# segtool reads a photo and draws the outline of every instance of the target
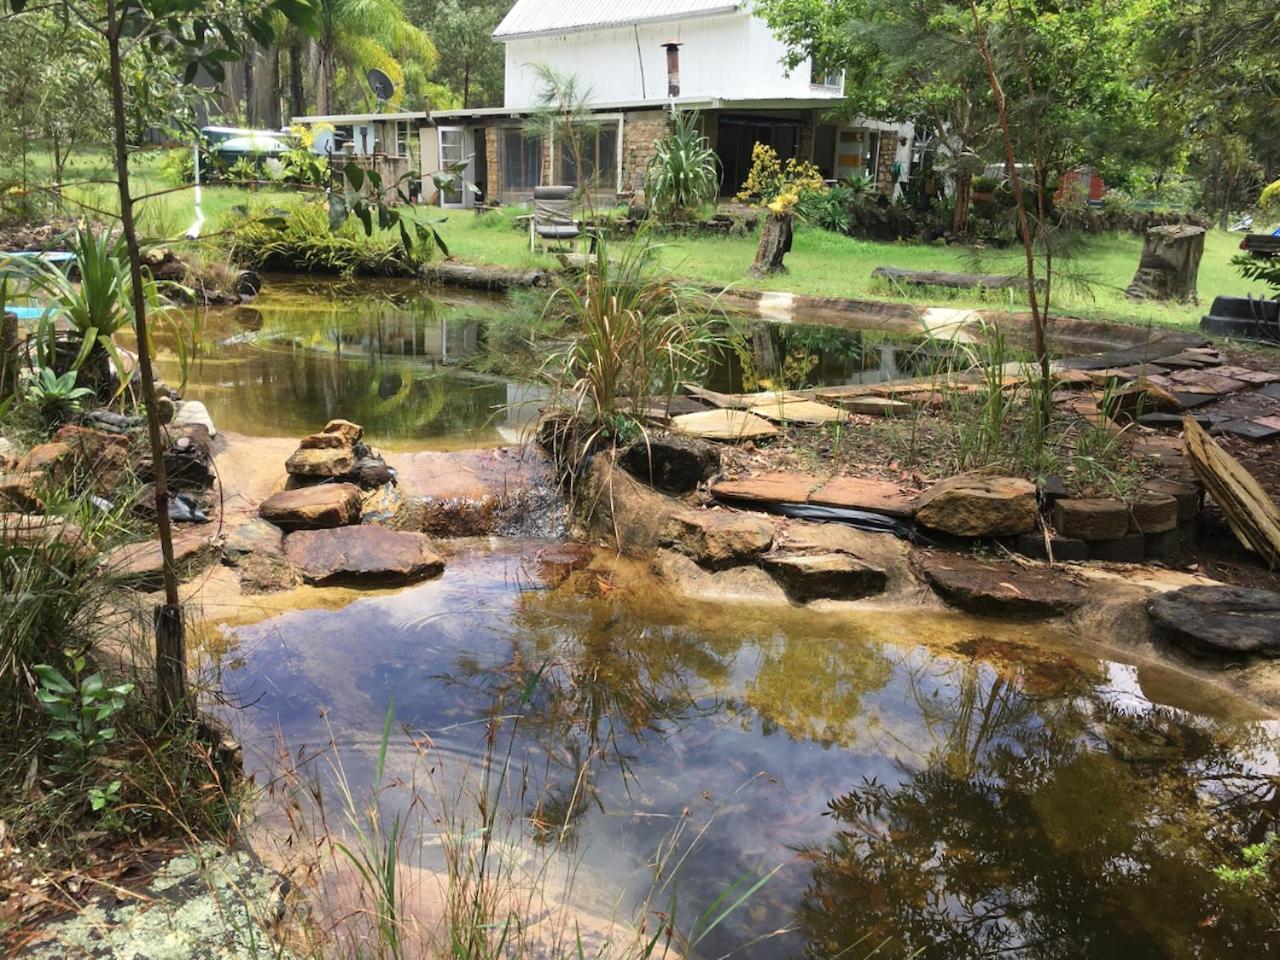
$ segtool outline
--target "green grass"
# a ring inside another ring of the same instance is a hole
[[[973,272],[974,256],[966,248],[859,240],[801,225],[796,232],[793,250],[786,258],[787,274],[758,281],[748,276],[756,245],[756,236],[717,238],[672,237],[662,239],[658,253],[665,268],[696,281],[748,289],[778,290],[817,296],[1025,310],[1025,300],[1017,293],[982,295],[934,289],[913,292],[892,288],[870,277],[877,265],[909,269]],[[1265,294],[1261,286],[1246,284],[1229,261],[1238,251],[1239,235],[1215,229],[1208,234],[1198,282],[1201,305],[1145,304],[1128,301],[1123,294],[1137,268],[1143,238],[1125,233],[1084,237],[1068,269],[1088,280],[1085,286],[1062,283],[1055,286],[1053,313],[1126,323],[1195,326],[1215,295]],[[511,267],[554,266],[555,257],[529,254],[527,235],[510,221],[525,211],[515,207],[498,213],[449,212],[441,230],[453,255],[468,262]],[[987,253],[981,264],[986,273],[1021,273],[1021,248]]]
[[[966,248],[859,240],[801,225],[797,229],[793,251],[786,257],[787,274],[758,281],[748,276],[757,237],[675,237],[664,239],[658,251],[663,267],[697,282],[751,289],[781,290],[808,295],[1023,310],[1026,302],[1016,292],[984,295],[934,289],[910,291],[894,288],[870,277],[876,266],[967,272],[975,270],[974,256]],[[1088,280],[1086,286],[1057,283],[1052,307],[1055,314],[1126,323],[1195,326],[1215,295],[1266,294],[1259,284],[1248,285],[1229,262],[1238,249],[1239,236],[1214,229],[1208,234],[1198,282],[1201,305],[1131,303],[1123,294],[1138,264],[1142,237],[1123,234],[1084,237],[1068,270]],[[453,257],[472,263],[507,267],[556,266],[556,257],[530,254],[526,232],[512,222],[527,211],[517,207],[481,215],[468,211],[422,210],[418,216],[438,222]],[[204,189],[205,236],[215,234],[228,224],[231,211],[253,200],[275,202],[291,195],[286,191],[213,185]],[[192,221],[194,197],[188,189],[154,197],[144,202],[143,227],[153,236],[180,236]],[[131,162],[135,195],[172,188],[160,171],[165,150],[138,153]],[[104,150],[75,153],[66,171],[65,180],[110,179],[112,167]],[[65,194],[71,203],[116,210],[112,184],[69,186]],[[989,252],[981,264],[984,272],[1021,273],[1020,249]],[[53,178],[48,154],[33,151],[27,162],[31,182],[48,182]]]

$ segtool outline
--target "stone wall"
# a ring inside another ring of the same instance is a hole
[[[878,154],[876,168],[876,188],[878,192],[887,195],[892,194],[894,184],[893,171],[898,145],[898,134],[891,130],[881,130],[879,136]]]
[[[664,110],[639,112],[630,112],[625,115],[623,126],[621,191],[625,196],[642,192],[645,173],[649,161],[655,153],[655,142],[668,134],[671,125]]]

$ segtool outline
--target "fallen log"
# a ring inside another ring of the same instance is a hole
[[[1252,475],[1216,443],[1190,414],[1182,418],[1186,452],[1199,479],[1221,509],[1232,531],[1243,545],[1256,553],[1274,569],[1280,559],[1280,509]]]

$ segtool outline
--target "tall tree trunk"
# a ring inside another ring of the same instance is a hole
[[[316,85],[316,110],[319,115],[326,115],[331,113],[331,102],[333,75],[333,50],[326,41],[317,47],[318,67]]]
[[[155,383],[151,364],[141,257],[129,181],[126,118],[120,47],[122,22],[117,13],[116,0],[106,0],[108,58],[114,139],[114,163],[117,180],[122,231],[128,251],[139,373],[146,414],[148,436],[153,468],[157,530],[163,561],[164,604],[156,607],[154,620],[156,631],[156,669],[161,709],[166,717],[177,719],[187,712],[187,696],[184,625],[174,558],[163,441],[156,403]]]
[[[463,109],[470,108],[470,98],[469,94],[470,82],[470,60],[468,60],[464,68],[463,89]]]
[[[971,203],[973,174],[969,169],[963,169],[957,177],[952,229],[953,234],[959,238],[967,235],[969,214]]]
[[[245,49],[241,63],[242,67],[244,106],[244,115],[247,125],[255,127],[260,125],[259,118],[256,114],[254,94],[255,94],[255,62],[257,58],[257,48],[255,44],[248,44]]]
[[[281,111],[283,100],[281,78],[281,48],[277,45],[273,45],[267,53],[266,58],[267,83],[262,85],[264,94],[266,110],[266,122],[273,128],[282,128],[282,120]]]
[[[289,48],[289,96],[292,116],[299,116],[307,114],[303,76],[303,44],[301,39],[294,39]]]

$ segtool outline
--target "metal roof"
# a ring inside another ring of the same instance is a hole
[[[515,4],[493,33],[495,40],[506,40],[539,35],[630,25],[635,23],[692,18],[735,12],[745,5],[737,0],[516,0]]]

